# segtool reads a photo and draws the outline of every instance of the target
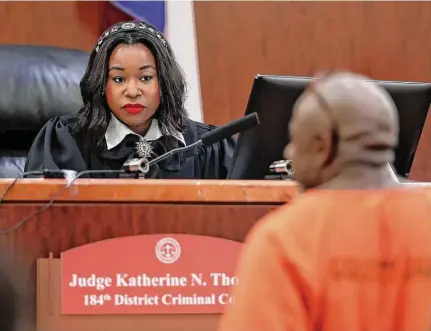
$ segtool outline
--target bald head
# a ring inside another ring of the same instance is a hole
[[[302,152],[307,153],[304,149],[308,149],[308,153],[319,153],[319,163],[322,168],[328,167],[332,164],[342,167],[354,163],[366,163],[374,165],[383,165],[394,160],[394,150],[398,141],[398,117],[396,107],[388,93],[383,89],[366,77],[350,73],[336,73],[317,80],[312,84],[296,102],[290,127],[291,140],[293,145],[297,142],[302,145],[295,148],[296,159],[301,158]],[[302,162],[295,159],[295,163]]]
[[[363,138],[369,140],[370,148],[374,145],[385,146],[392,148],[396,147],[398,136],[398,114],[394,103],[389,94],[382,88],[365,77],[348,73],[339,73],[322,80],[315,85],[315,91],[323,97],[327,105],[331,109],[322,109],[323,104],[315,110],[321,113],[326,111],[333,120],[338,128],[338,132],[341,140],[350,140],[359,138]]]

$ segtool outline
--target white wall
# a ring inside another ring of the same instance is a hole
[[[203,116],[200,88],[199,75],[198,58],[196,45],[195,22],[194,17],[193,4],[193,0],[170,0],[166,2],[166,27],[165,33],[175,53],[177,60],[182,67],[186,74],[188,87],[189,85],[188,96],[186,103],[186,109],[188,110],[190,118],[196,121],[203,122]]]

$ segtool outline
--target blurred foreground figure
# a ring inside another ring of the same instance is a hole
[[[0,331],[36,331],[32,320],[34,312],[31,312],[32,293],[29,286],[21,276],[20,278],[21,271],[18,265],[11,260],[5,250],[0,247],[0,320]]]
[[[290,127],[291,142],[285,151],[286,157],[295,161],[295,176],[305,191],[288,204],[263,218],[248,236],[239,265],[238,274],[240,281],[233,294],[235,300],[221,320],[219,331],[305,331],[309,330],[336,331],[396,330],[415,331],[431,330],[431,200],[424,189],[404,188],[391,175],[387,165],[393,161],[398,134],[397,110],[389,95],[382,89],[364,77],[348,73],[334,73],[313,82],[296,103]]]

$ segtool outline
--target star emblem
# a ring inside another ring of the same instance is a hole
[[[148,159],[153,153],[153,147],[151,144],[151,143],[144,139],[143,139],[137,142],[135,148],[137,153],[140,158],[144,158]]]

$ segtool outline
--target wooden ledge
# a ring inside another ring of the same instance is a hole
[[[297,183],[289,181],[249,181],[227,180],[146,180],[124,179],[78,179],[71,187],[64,189],[66,181],[62,179],[21,179],[11,188],[4,199],[3,203],[46,202],[57,196],[55,202],[175,202],[224,203],[266,203],[280,204],[288,202],[297,192]],[[13,179],[0,179],[0,196],[5,191]],[[64,191],[59,195],[60,190]]]

